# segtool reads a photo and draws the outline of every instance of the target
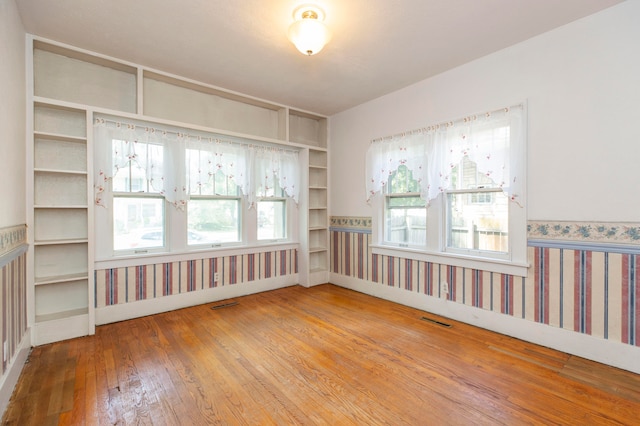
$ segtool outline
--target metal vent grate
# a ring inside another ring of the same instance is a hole
[[[211,306],[211,309],[214,310],[230,307],[238,305],[238,302],[234,301],[232,302],[224,303],[219,305]]]
[[[436,324],[437,325],[438,325],[449,328],[453,326],[452,325],[441,321],[436,320],[426,317],[422,316],[424,317],[421,317],[421,320]]]

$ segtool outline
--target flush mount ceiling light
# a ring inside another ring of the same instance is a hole
[[[288,36],[291,41],[301,53],[311,56],[316,54],[321,51],[325,44],[329,41],[330,37],[329,31],[323,22],[325,15],[323,10],[316,6],[305,4],[295,9],[293,13],[294,23],[289,27]]]

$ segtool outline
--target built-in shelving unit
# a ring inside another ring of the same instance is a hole
[[[34,338],[38,344],[89,334],[90,330],[89,309],[90,254],[89,235],[89,192],[86,111],[70,108],[53,103],[37,102],[33,105],[33,132],[29,152],[32,159],[33,204],[32,215],[32,247],[31,251],[34,303]]]
[[[300,279],[302,284],[309,286],[328,282],[329,277],[328,190],[327,119],[323,117],[297,110],[289,110],[289,139],[293,142],[304,144],[309,146],[305,153],[305,162],[308,166],[306,180],[307,188],[306,217],[302,222],[304,226],[301,242],[304,255],[300,262],[302,270]]]
[[[309,196],[308,219],[309,260],[310,278],[313,283],[328,281],[327,273],[328,271],[329,250],[328,239],[328,203],[327,170],[327,151],[309,150]]]
[[[28,278],[30,283],[29,322],[34,326],[33,341],[36,345],[93,333],[95,329],[94,296],[94,236],[92,124],[96,113],[131,119],[150,120],[163,124],[214,132],[300,149],[307,185],[298,207],[307,214],[300,224],[299,276],[301,285],[311,285],[328,282],[328,251],[327,118],[322,116],[216,87],[34,36],[30,38],[29,84],[28,95],[33,112],[29,117],[28,160],[32,166],[28,171],[30,245]]]

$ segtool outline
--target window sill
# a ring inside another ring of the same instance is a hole
[[[517,276],[526,277],[528,272],[529,265],[525,262],[504,261],[500,259],[484,258],[459,254],[439,252],[434,252],[409,248],[371,244],[373,254],[397,257],[440,264],[492,272]]]
[[[271,251],[295,249],[299,248],[299,242],[284,241],[282,242],[257,244],[248,246],[227,246],[212,248],[194,249],[182,251],[168,252],[156,252],[141,254],[130,254],[95,260],[95,269],[105,269],[155,264],[171,262],[196,260],[200,259],[260,253]]]

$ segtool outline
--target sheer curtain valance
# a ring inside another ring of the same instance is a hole
[[[286,195],[298,202],[300,182],[300,165],[297,151],[233,140],[224,140],[211,136],[195,135],[128,123],[122,123],[99,117],[94,123],[95,145],[94,161],[95,167],[95,204],[107,207],[106,192],[111,190],[110,183],[118,172],[133,163],[143,173],[151,191],[161,194],[168,202],[179,208],[186,206],[191,194],[198,193],[198,188],[210,182],[220,172],[232,180],[240,189],[251,207],[259,197],[268,196],[276,186],[282,188]]]
[[[465,156],[476,164],[479,172],[483,173],[508,195],[510,199],[521,206],[524,180],[518,173],[524,172],[524,126],[523,122],[524,108],[522,104],[496,111],[475,115],[458,120],[440,124],[388,138],[373,140],[366,154],[366,189],[368,202],[377,193],[383,192],[389,177],[400,165],[406,165],[420,185],[421,197],[428,202],[452,187],[451,176],[454,169]]]
[[[182,152],[183,146],[180,142],[180,135],[149,127],[109,121],[104,119],[97,119],[94,125],[94,133],[95,137],[94,150],[95,177],[94,179],[95,203],[104,207],[108,207],[106,193],[112,190],[110,183],[118,172],[132,164],[139,169],[149,184],[150,190],[160,194],[169,202],[177,207],[184,207],[188,199],[188,195],[185,176],[181,173],[184,169],[175,158],[184,158]]]

